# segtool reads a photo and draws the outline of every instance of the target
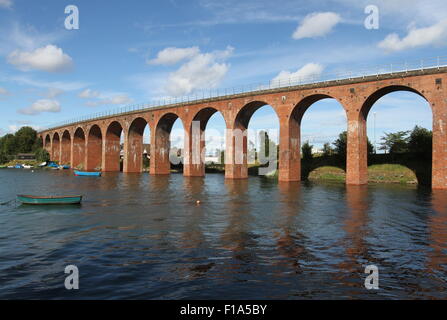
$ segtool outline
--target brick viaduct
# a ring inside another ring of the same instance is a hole
[[[447,189],[447,87],[447,67],[378,75],[257,91],[133,111],[84,121],[46,130],[39,133],[45,147],[50,153],[52,160],[75,167],[81,164],[85,170],[119,171],[120,137],[124,131],[124,155],[123,172],[142,172],[142,142],[144,129],[148,124],[151,134],[151,149],[150,174],[170,174],[169,145],[170,132],[175,121],[180,117],[185,131],[184,164],[184,176],[205,176],[205,168],[200,155],[205,146],[204,137],[207,122],[215,112],[221,112],[226,124],[225,177],[229,179],[247,178],[247,137],[243,138],[240,147],[233,133],[237,128],[245,133],[251,117],[257,109],[265,105],[270,105],[278,116],[280,127],[279,156],[279,181],[299,181],[301,176],[300,133],[301,120],[305,112],[313,103],[326,98],[336,99],[346,111],[348,139],[347,152],[346,183],[353,185],[367,184],[367,144],[366,121],[368,113],[376,101],[386,94],[396,91],[410,91],[422,96],[428,103],[432,109],[433,124],[432,187],[436,189]],[[192,121],[200,121],[201,139],[194,139],[192,132]]]

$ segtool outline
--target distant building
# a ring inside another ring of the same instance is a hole
[[[19,153],[21,154],[17,154],[16,159],[17,160],[36,160],[35,154],[27,153]]]

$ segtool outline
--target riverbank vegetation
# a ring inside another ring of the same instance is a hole
[[[6,165],[23,164],[22,161],[16,159],[17,154],[34,154],[36,163],[44,162],[49,160],[49,155],[47,151],[42,148],[42,140],[37,137],[37,133],[32,127],[23,127],[14,134],[7,134],[0,138],[0,165]]]

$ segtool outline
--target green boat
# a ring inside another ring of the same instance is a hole
[[[77,204],[81,203],[82,200],[82,196],[40,196],[22,195],[18,195],[18,200],[24,204],[37,205],[60,205]]]

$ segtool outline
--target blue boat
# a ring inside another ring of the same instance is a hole
[[[82,200],[82,195],[70,196],[41,196],[21,195],[17,195],[18,200],[24,204],[33,205],[59,205],[76,204],[80,204]]]
[[[76,176],[86,176],[95,177],[99,177],[101,176],[101,172],[90,172],[74,170],[75,177]]]
[[[16,169],[23,169],[23,166],[19,164],[17,164],[13,167]]]
[[[51,168],[58,168],[59,166],[54,162],[49,162],[47,166]]]

